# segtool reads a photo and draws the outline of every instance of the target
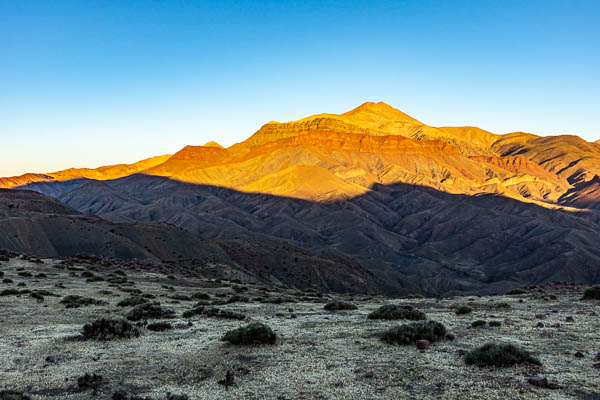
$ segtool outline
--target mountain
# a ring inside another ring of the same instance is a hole
[[[367,269],[397,292],[460,293],[498,292],[515,285],[562,280],[599,282],[600,256],[595,248],[600,230],[600,145],[571,135],[547,137],[521,132],[498,135],[476,127],[432,127],[384,103],[366,103],[343,114],[320,114],[289,122],[268,122],[246,140],[225,149],[213,141],[201,146],[187,146],[175,154],[127,166],[61,171],[56,173],[7,178],[0,183],[6,187],[34,190],[54,197],[85,214],[95,215],[116,223],[166,222],[209,240],[238,241],[248,247],[254,240],[285,243],[310,252],[336,251]]]
[[[103,180],[114,179],[143,171],[163,163],[169,159],[171,155],[161,155],[142,160],[132,164],[120,164],[100,167],[95,169],[83,168],[72,168],[51,173],[40,174],[30,173],[15,177],[0,178],[0,188],[8,188],[19,187],[38,182],[46,182],[67,181],[84,178],[86,179]]]
[[[254,239],[249,241],[228,241],[206,240],[188,231],[169,224],[156,222],[112,223],[96,216],[85,215],[51,198],[36,192],[0,189],[0,248],[41,257],[67,257],[82,253],[105,257],[148,262],[175,266],[197,276],[238,278],[245,281],[283,285],[300,288],[311,288],[323,291],[356,292],[386,292],[388,287],[351,259],[333,251],[318,253],[305,250],[279,241]],[[91,188],[87,185],[89,192],[97,194],[109,186],[101,184]]]

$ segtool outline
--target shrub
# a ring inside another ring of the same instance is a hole
[[[157,304],[149,303],[145,303],[134,307],[127,314],[127,319],[133,321],[138,321],[144,319],[174,318],[176,313],[172,310],[164,308]]]
[[[486,366],[503,367],[509,367],[516,364],[527,363],[541,365],[541,362],[537,359],[531,356],[528,352],[517,346],[509,343],[487,343],[480,347],[472,350],[465,355],[464,359],[466,364],[469,365],[473,364],[482,367]]]
[[[202,314],[208,317],[213,317],[217,318],[226,319],[245,320],[246,316],[242,314],[226,310],[221,310],[217,308],[213,307],[212,308],[204,309],[202,312]]]
[[[202,314],[202,312],[204,309],[203,305],[189,310],[184,311],[183,316],[185,318],[190,318],[194,316]]]
[[[171,296],[169,296],[170,299],[184,301],[190,301],[193,299],[189,296],[180,294],[175,294]]]
[[[444,325],[436,321],[420,321],[407,324],[400,325],[384,332],[382,336],[383,341],[389,344],[395,344],[406,345],[413,344],[418,340],[424,339],[433,342],[445,339],[448,333]]]
[[[527,292],[525,290],[521,289],[514,289],[507,292],[506,295],[517,295],[526,294]]]
[[[583,299],[593,299],[600,300],[600,286],[594,286],[592,287],[586,288],[583,295]]]
[[[24,271],[20,271],[22,272],[18,272],[17,274],[22,277],[25,277],[29,278],[33,276],[30,272]]]
[[[472,308],[466,305],[459,305],[458,307],[457,305],[455,312],[457,315],[461,315],[468,314],[472,312]]]
[[[122,307],[131,307],[151,302],[149,300],[143,297],[139,296],[131,296],[133,297],[128,297],[123,299],[116,304],[117,306]]]
[[[423,312],[416,309],[409,305],[397,305],[387,304],[389,305],[384,305],[369,314],[367,318],[371,319],[398,320],[396,319],[419,320],[425,320],[426,316]]]
[[[246,303],[250,301],[249,300],[247,297],[236,295],[232,295],[226,302],[226,304],[231,304],[237,302],[242,302]]]
[[[31,398],[27,395],[21,392],[16,391],[12,390],[0,390],[0,400],[31,400]]]
[[[60,302],[62,304],[67,308],[76,308],[93,305],[107,305],[108,303],[104,301],[95,299],[94,298],[84,297],[76,295],[68,295],[63,298]]]
[[[86,373],[84,376],[79,377],[77,383],[80,390],[93,390],[94,395],[98,389],[103,382],[103,378],[101,375],[91,374]]]
[[[331,301],[327,303],[326,303],[324,307],[325,310],[330,311],[351,310],[356,310],[357,306],[351,303],[342,301]]]
[[[151,331],[163,331],[170,330],[173,328],[170,322],[156,322],[148,324],[146,328]]]
[[[45,300],[44,296],[35,291],[30,293],[30,297],[35,299],[39,302],[43,302]]]
[[[15,289],[5,289],[1,291],[0,292],[0,296],[18,295],[20,293],[19,290]]]
[[[137,337],[141,334],[140,329],[124,319],[117,319],[103,318],[101,319],[97,319],[91,323],[83,325],[82,333],[84,338],[103,341],[107,341],[119,338],[126,338]]]
[[[194,294],[191,297],[196,300],[208,300],[212,297],[211,296],[205,293],[199,292]]]
[[[473,321],[471,325],[474,328],[481,327],[486,325],[486,321],[482,320],[475,320],[477,321]]]
[[[8,284],[13,283],[13,280],[8,278],[4,278],[2,281],[3,283]]]
[[[252,345],[275,344],[276,340],[276,335],[269,326],[261,323],[253,323],[246,326],[229,331],[223,336],[222,341],[226,341],[236,345]]]
[[[488,324],[489,327],[498,327],[502,325],[503,324],[499,321],[490,321]]]

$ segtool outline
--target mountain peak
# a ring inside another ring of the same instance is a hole
[[[218,143],[214,141],[210,141],[206,143],[201,147],[213,147],[221,149],[224,149],[224,147]]]
[[[365,102],[359,106],[341,115],[354,118],[363,119],[374,119],[372,118],[400,121],[406,123],[417,124],[422,125],[422,123],[405,113],[391,106],[384,102]]]

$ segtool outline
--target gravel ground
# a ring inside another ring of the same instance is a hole
[[[125,272],[131,284],[121,285],[104,281],[88,282],[80,274],[89,268],[94,275],[107,278],[113,267],[82,263],[70,266],[55,260],[44,260],[40,263],[14,258],[0,264],[0,271],[14,283],[0,283],[0,289],[47,290],[59,296],[47,296],[40,302],[26,294],[0,296],[0,389],[13,389],[27,393],[33,399],[110,399],[118,388],[140,396],[164,400],[167,392],[187,394],[190,399],[547,399],[600,399],[600,368],[594,367],[596,354],[600,351],[600,316],[600,302],[581,301],[582,286],[573,285],[550,285],[534,288],[521,295],[431,299],[388,299],[365,296],[332,296],[357,304],[358,311],[330,312],[323,310],[323,303],[331,297],[291,290],[232,284],[179,276],[174,280],[161,273],[131,269]],[[121,317],[130,309],[116,306],[117,301],[129,296],[122,288],[135,288],[154,295],[161,305],[177,311],[177,317],[169,320],[175,329],[162,332],[145,330],[140,337],[103,342],[80,340],[82,325],[99,317]],[[211,300],[226,300],[235,294],[236,285],[249,289],[236,294],[249,298],[284,296],[295,301],[276,304],[255,301],[218,305],[221,309],[244,313],[250,320],[266,323],[278,334],[278,340],[275,346],[233,346],[220,340],[224,333],[248,322],[197,316],[183,319],[182,312],[191,308],[196,301],[174,300],[168,297],[204,292],[211,295]],[[456,336],[456,340],[433,343],[425,352],[410,346],[387,345],[379,339],[381,331],[404,322],[369,320],[366,314],[385,303],[410,304],[427,314],[428,319],[440,321]],[[459,353],[491,341],[516,343],[529,351],[543,363],[541,369],[531,365],[492,369],[467,366]],[[59,301],[71,293],[106,301],[108,305],[67,308]],[[96,392],[78,389],[77,379],[85,373],[101,374],[104,380]],[[552,389],[529,385],[528,378],[537,376],[546,378],[559,387]],[[470,328],[473,320],[501,321],[500,327]],[[474,312],[456,316],[453,307],[457,304],[470,304]],[[234,383],[227,389],[217,381],[224,379],[228,370],[234,374]],[[21,277],[18,272],[31,272],[34,277]],[[571,315],[575,322],[565,322]],[[579,350],[584,357],[574,356]]]

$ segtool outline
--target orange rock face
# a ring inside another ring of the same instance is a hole
[[[408,183],[422,185],[453,193],[471,194],[493,193],[549,207],[569,206],[598,208],[599,198],[597,184],[600,174],[600,144],[587,142],[575,136],[543,137],[519,132],[505,135],[497,135],[475,127],[430,127],[385,103],[366,103],[344,114],[321,114],[286,123],[269,122],[247,140],[225,149],[216,142],[210,142],[203,146],[187,146],[176,154],[156,157],[135,164],[104,167],[96,169],[73,169],[46,174],[28,174],[18,177],[0,179],[0,187],[8,188],[22,186],[32,182],[83,178],[109,180],[137,173],[164,176],[187,182],[223,186],[243,191],[273,194],[319,201],[326,201],[354,196],[367,192],[374,184]]]

